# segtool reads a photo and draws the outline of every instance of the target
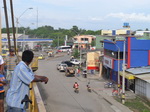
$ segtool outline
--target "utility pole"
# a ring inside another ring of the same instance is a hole
[[[37,8],[37,30],[38,28],[38,6]]]
[[[34,8],[31,7],[29,8],[28,8],[18,17],[16,17],[16,39],[17,37],[16,42],[16,46],[17,48],[17,44],[18,34],[18,28],[19,20],[22,16],[22,14],[23,16],[25,12],[30,9],[30,10]]]
[[[23,41],[22,46],[24,52],[25,42],[25,29],[24,32]]]
[[[15,34],[14,19],[13,6],[12,0],[10,0],[11,11],[12,23],[13,34],[14,46],[15,50],[15,54],[17,54],[16,39]]]
[[[59,38],[58,36],[57,43],[58,48],[59,46]]]
[[[113,44],[117,47],[118,51],[118,86],[120,86],[120,77],[119,73],[120,69],[120,49],[116,42],[114,43],[113,41]],[[119,88],[118,89],[119,91]],[[118,93],[119,95],[119,92]]]
[[[122,84],[122,104],[126,103],[125,102],[125,56],[126,52],[125,47],[125,41],[124,39],[124,44],[123,57],[123,71]]]
[[[82,53],[81,55],[82,50],[81,49],[81,45],[80,48],[80,68],[81,66],[81,62],[82,56],[81,58]]]
[[[66,34],[65,41],[65,46],[67,46],[67,44],[68,36]]]
[[[5,18],[6,23],[6,27],[7,31],[6,29],[7,33],[7,38],[8,40],[9,52],[11,48],[10,37],[9,27],[8,20],[7,9],[6,0],[3,0],[4,6]]]

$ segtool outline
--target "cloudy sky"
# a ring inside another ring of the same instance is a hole
[[[146,28],[150,28],[150,0],[13,0],[14,13],[15,17],[16,18],[20,17],[19,20],[19,26],[35,28],[37,27],[37,22],[39,27],[41,26],[48,25],[52,26],[56,29],[59,28],[63,28],[70,29],[74,25],[78,26],[80,28],[88,30],[112,29],[118,29],[122,28],[124,22],[128,22],[130,25],[132,30],[142,29],[145,30]],[[2,6],[3,8],[3,0],[0,0],[0,4],[2,15],[2,26],[5,27],[4,12]],[[6,0],[8,5],[7,4],[8,12],[10,12],[9,3],[10,0]],[[34,9],[27,9],[31,7]],[[38,16],[38,23],[37,20],[37,14]],[[11,20],[10,22],[10,27],[11,25]]]

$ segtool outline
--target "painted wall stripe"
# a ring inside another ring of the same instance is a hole
[[[131,60],[131,37],[128,37],[128,47],[127,51],[128,49],[127,60],[127,68],[130,68]]]
[[[148,50],[148,65],[150,65],[150,50]]]

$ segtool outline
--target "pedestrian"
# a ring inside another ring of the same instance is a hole
[[[0,54],[0,73],[3,74],[4,68],[4,61],[2,56]]]
[[[69,49],[67,52],[68,56],[70,53]]]
[[[77,77],[81,76],[80,75],[80,70],[81,69],[77,68]]]
[[[7,92],[6,98],[7,108],[7,112],[24,112],[26,108],[25,105],[25,103],[21,103],[21,102],[25,97],[25,96],[29,94],[29,85],[33,82],[45,82],[45,85],[48,81],[48,78],[44,76],[39,76],[34,74],[29,66],[33,59],[34,55],[34,53],[33,52],[29,50],[25,50],[22,55],[22,62],[21,60],[17,66],[16,66],[12,75],[12,78],[10,82],[10,87]]]
[[[94,75],[94,70],[91,70],[91,74]]]
[[[10,49],[9,53],[6,57],[5,61],[7,70],[6,77],[7,81],[10,82],[12,75],[12,74],[14,70],[14,69],[19,62],[19,60],[15,54],[14,53],[14,49]]]
[[[0,74],[0,112],[4,112],[4,93],[5,95],[4,85],[6,85],[6,81],[4,75]]]

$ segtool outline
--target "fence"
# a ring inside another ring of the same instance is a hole
[[[46,110],[42,99],[38,88],[36,83],[31,83],[30,86],[30,90],[31,88],[30,93],[30,100],[32,100],[32,104],[29,105],[29,110],[28,108],[29,112],[46,112]]]

